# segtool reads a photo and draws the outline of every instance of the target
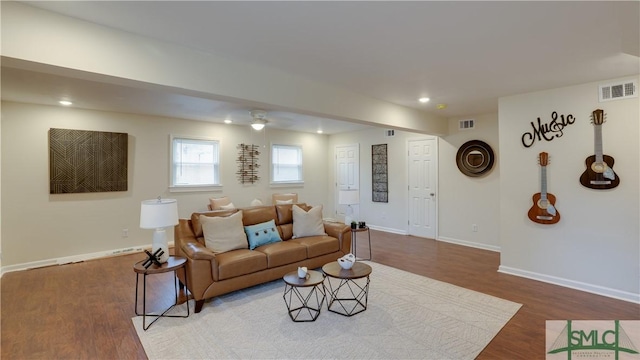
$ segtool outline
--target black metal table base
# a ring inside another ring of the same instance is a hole
[[[326,297],[323,284],[321,283],[317,285],[306,287],[299,287],[286,284],[283,296],[287,307],[290,318],[295,322],[311,322],[316,320],[320,314],[322,306]],[[300,290],[308,287],[309,291],[305,296]]]
[[[188,294],[185,302],[187,309],[186,315],[166,315],[169,311],[178,305],[178,296],[179,292],[177,283],[179,280],[175,271],[174,272],[174,286],[175,300],[174,304],[169,307],[160,314],[150,314],[146,312],[146,285],[147,287],[146,277],[150,274],[143,274],[143,285],[142,314],[138,310],[139,277],[142,274],[136,273],[136,283],[135,306],[135,314],[138,316],[143,316],[143,329],[145,331],[155,322],[162,317],[169,317],[186,318],[190,316],[190,311],[188,301]],[[146,317],[155,317],[147,326],[146,324]],[[187,277],[185,272],[185,293],[188,289],[187,282]]]
[[[370,280],[367,275],[365,278],[353,279],[339,279],[339,285],[334,288],[332,281],[335,283],[338,279],[328,278],[325,282],[329,285],[325,285],[327,288],[326,292],[328,296],[327,305],[328,310],[341,315],[350,317],[366,310],[367,309],[368,293]],[[367,281],[364,285],[358,283]]]

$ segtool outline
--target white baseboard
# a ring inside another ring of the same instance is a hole
[[[0,267],[0,276],[1,276],[9,272],[25,270],[49,266],[56,265],[60,265],[85,261],[100,258],[120,255],[137,252],[141,252],[145,249],[150,249],[150,246],[135,246],[131,247],[91,253],[75,255],[66,257],[48,259],[25,263]],[[169,248],[173,247],[173,241],[169,242]]]
[[[640,303],[640,294],[628,292],[582,282],[562,278],[519,269],[506,266],[500,265],[498,271],[499,272],[507,274],[526,278],[565,287],[604,296],[634,303]]]
[[[497,252],[500,252],[501,250],[500,246],[486,244],[457,239],[445,237],[438,237],[437,240],[440,241],[456,244],[471,247]]]

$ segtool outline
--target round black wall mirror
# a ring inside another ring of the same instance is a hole
[[[472,177],[478,177],[484,175],[492,169],[494,162],[494,154],[492,148],[485,142],[478,140],[472,140],[463,144],[459,149],[456,156],[456,162],[459,169],[463,174]]]

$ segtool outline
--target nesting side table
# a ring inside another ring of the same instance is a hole
[[[290,318],[295,322],[306,322],[315,321],[318,317],[325,299],[325,292],[323,284],[324,280],[324,274],[314,270],[309,270],[305,278],[299,278],[296,270],[288,273],[283,277],[285,284],[285,288],[283,296]],[[306,287],[306,294],[301,290]]]
[[[369,253],[369,257],[365,259],[365,258],[359,259],[362,260],[371,260],[372,256],[371,250],[371,246],[370,231],[368,226],[364,226],[366,227],[351,228],[352,237],[353,249],[353,253],[357,258],[357,233],[362,232],[366,232],[368,237]]]
[[[177,270],[182,269],[185,273],[185,289],[187,289],[186,262],[186,258],[180,257],[170,256],[167,262],[162,264],[161,266],[152,265],[148,268],[144,268],[143,264],[146,260],[140,261],[134,264],[134,270],[136,275],[135,315],[139,316],[143,316],[143,329],[146,330],[161,317],[178,317],[185,318],[190,315],[189,311],[188,296],[186,302],[187,310],[186,315],[167,315],[167,312],[178,305],[178,295],[179,293],[177,281]],[[167,272],[174,272],[174,286],[175,300],[174,304],[159,314],[150,314],[146,312],[146,298],[147,276]],[[140,275],[143,275],[142,313],[139,313],[138,308],[139,286],[139,279]],[[149,316],[156,317],[146,326],[146,317]]]

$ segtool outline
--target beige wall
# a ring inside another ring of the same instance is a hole
[[[500,211],[501,271],[588,290],[626,299],[640,301],[640,234],[638,219],[640,215],[639,176],[639,100],[635,98],[599,103],[598,98],[598,82],[501,98],[499,114],[500,152]],[[621,179],[619,187],[608,190],[593,190],[580,185],[579,178],[585,169],[585,158],[594,154],[594,128],[590,121],[591,112],[599,108],[606,112],[606,121],[602,128],[604,153],[613,156],[615,160],[614,169]],[[538,156],[541,151],[549,152],[550,162],[547,168],[548,191],[557,197],[556,206],[562,217],[556,225],[540,225],[529,220],[526,213],[532,205],[531,195],[540,191]],[[566,127],[562,136],[550,141],[538,141],[528,149],[521,144],[522,133],[531,131],[530,123],[540,117],[543,123],[550,122],[553,110],[563,115],[572,114],[576,119],[575,123]]]
[[[8,266],[92,254],[149,245],[151,241],[151,231],[138,229],[140,201],[158,197],[177,198],[180,217],[187,217],[194,211],[205,210],[209,197],[229,195],[236,206],[248,206],[253,198],[261,198],[269,204],[273,192],[298,191],[300,200],[312,204],[322,204],[327,197],[327,136],[268,129],[266,135],[256,133],[247,126],[225,125],[175,119],[2,102],[2,182],[2,241],[3,266]],[[102,131],[125,132],[129,134],[129,190],[125,192],[50,195],[48,180],[48,131],[51,127]],[[168,189],[169,173],[169,134],[203,136],[221,140],[221,165],[223,190],[217,192],[170,193]],[[269,183],[269,146],[272,142],[303,145],[305,186],[292,188],[270,188]],[[259,159],[261,180],[256,185],[240,185],[236,179],[236,145],[243,142],[265,145]],[[121,237],[124,228],[129,229],[129,238]]]

